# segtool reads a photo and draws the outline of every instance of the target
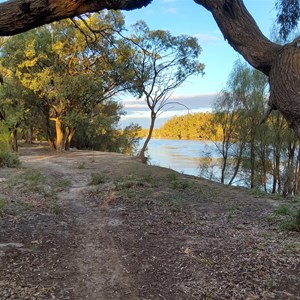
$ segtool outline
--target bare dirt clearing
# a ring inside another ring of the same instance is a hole
[[[0,299],[125,299],[165,299],[169,300],[208,299],[300,299],[300,233],[278,231],[278,225],[282,217],[273,213],[281,202],[261,196],[250,195],[248,191],[226,187],[204,180],[182,175],[167,169],[144,165],[130,157],[117,154],[86,151],[72,151],[59,156],[39,147],[21,148],[22,167],[18,169],[0,169]]]

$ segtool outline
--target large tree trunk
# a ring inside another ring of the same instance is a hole
[[[65,133],[65,138],[66,136],[65,143],[65,150],[68,151],[70,150],[70,145],[76,129],[75,128],[71,128],[67,127]]]
[[[62,152],[64,149],[64,142],[65,144],[64,136],[64,132],[62,124],[59,118],[57,117],[55,118],[51,118],[49,119],[55,122],[56,136],[56,151],[58,152]]]
[[[300,52],[299,39],[295,39],[292,43],[283,46],[273,43],[262,34],[254,20],[245,7],[242,0],[195,0],[195,2],[203,6],[211,12],[225,38],[234,49],[238,52],[254,67],[269,76],[270,90],[269,106],[273,109],[278,109],[286,119],[289,125],[296,133],[299,139],[300,135]]]
[[[272,42],[263,35],[256,23],[245,7],[242,0],[193,0],[197,3],[203,6],[212,13],[213,16],[224,36],[224,37],[234,49],[238,52],[255,68],[261,71],[267,75],[269,75],[272,65],[282,47],[279,45]]]

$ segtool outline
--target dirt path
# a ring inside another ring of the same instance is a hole
[[[0,299],[87,299],[94,300],[122,299],[127,300],[165,299],[169,300],[212,299],[300,299],[300,248],[299,233],[278,231],[278,226],[286,219],[273,213],[282,204],[278,201],[259,195],[250,195],[247,191],[231,188],[177,173],[167,169],[143,165],[131,158],[122,155],[97,152],[75,151],[59,156],[50,153],[42,148],[22,148],[22,167],[16,170],[0,169],[0,238]]]

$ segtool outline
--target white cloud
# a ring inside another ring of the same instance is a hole
[[[166,109],[158,118],[156,122],[156,127],[159,127],[165,122],[172,117],[176,115],[183,115],[188,113],[188,112],[192,113],[203,112],[211,111],[214,101],[217,95],[215,92],[211,94],[199,94],[188,96],[178,96],[170,98],[169,102],[175,102],[170,105],[166,107]],[[127,114],[121,118],[121,126],[123,127],[131,122],[137,123],[146,129],[149,125],[150,119],[150,114],[149,109],[146,104],[143,100],[136,100],[132,99],[130,100],[123,101],[124,108]],[[184,105],[176,105],[176,102],[183,104]],[[189,109],[189,110],[185,107],[186,105]]]
[[[220,41],[220,38],[218,36],[214,35],[198,33],[196,34],[192,35],[198,39],[200,43],[215,42]]]

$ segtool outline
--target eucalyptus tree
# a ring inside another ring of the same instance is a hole
[[[294,130],[298,137],[300,136],[300,117],[299,94],[300,90],[299,77],[299,42],[297,38],[292,42],[285,45],[278,45],[264,36],[241,0],[193,0],[198,4],[206,8],[212,15],[229,44],[237,51],[254,67],[269,77],[270,86],[269,111],[278,109],[286,119],[290,127]],[[20,0],[11,0],[0,4],[0,35],[10,35],[22,32],[41,25],[66,18],[74,17],[87,12],[93,12],[105,9],[119,9],[130,10],[140,8],[149,4],[153,0],[125,0],[121,1],[105,0],[86,0],[48,1],[34,0],[27,2]],[[298,22],[300,18],[300,9],[299,0],[277,0],[278,20],[283,29],[282,34],[286,35]]]
[[[264,185],[266,176],[268,151],[265,137],[261,132],[263,129],[260,124],[264,111],[267,100],[267,80],[266,76],[251,68],[241,61],[237,61],[229,77],[226,89],[222,91],[215,104],[215,115],[216,113],[215,123],[222,127],[222,140],[216,143],[217,148],[222,157],[221,170],[221,182],[224,183],[232,184],[244,165],[245,175],[250,169],[250,187],[253,188],[256,183],[256,178],[258,174],[259,165],[262,170]],[[261,159],[258,164],[258,157]]]
[[[127,81],[120,74],[126,70],[120,58],[121,54],[115,45],[118,41],[113,36],[115,31],[120,30],[123,24],[122,15],[117,13],[104,13],[85,17],[75,22],[68,20],[42,27],[7,39],[2,48],[1,57],[2,65],[6,68],[11,70],[15,79],[19,80],[20,84],[32,91],[39,101],[37,103],[46,118],[46,122],[50,128],[49,120],[54,122],[56,135],[53,144],[58,151],[67,150],[77,126],[86,118],[92,117],[96,110],[97,105],[105,101],[126,88]],[[90,38],[82,28],[88,23],[101,30]],[[120,20],[116,23],[116,15]],[[51,131],[48,127],[49,136]],[[53,139],[50,135],[49,140]]]
[[[201,52],[201,48],[196,38],[184,35],[178,36],[173,36],[170,32],[161,30],[151,31],[144,21],[140,21],[133,26],[134,33],[130,36],[129,42],[132,46],[133,55],[128,56],[134,73],[131,90],[140,98],[144,99],[150,111],[150,125],[148,134],[139,154],[141,159],[145,161],[145,153],[148,144],[151,139],[156,119],[169,105],[180,104],[169,100],[174,90],[184,83],[190,76],[203,74],[204,66],[198,59]]]

